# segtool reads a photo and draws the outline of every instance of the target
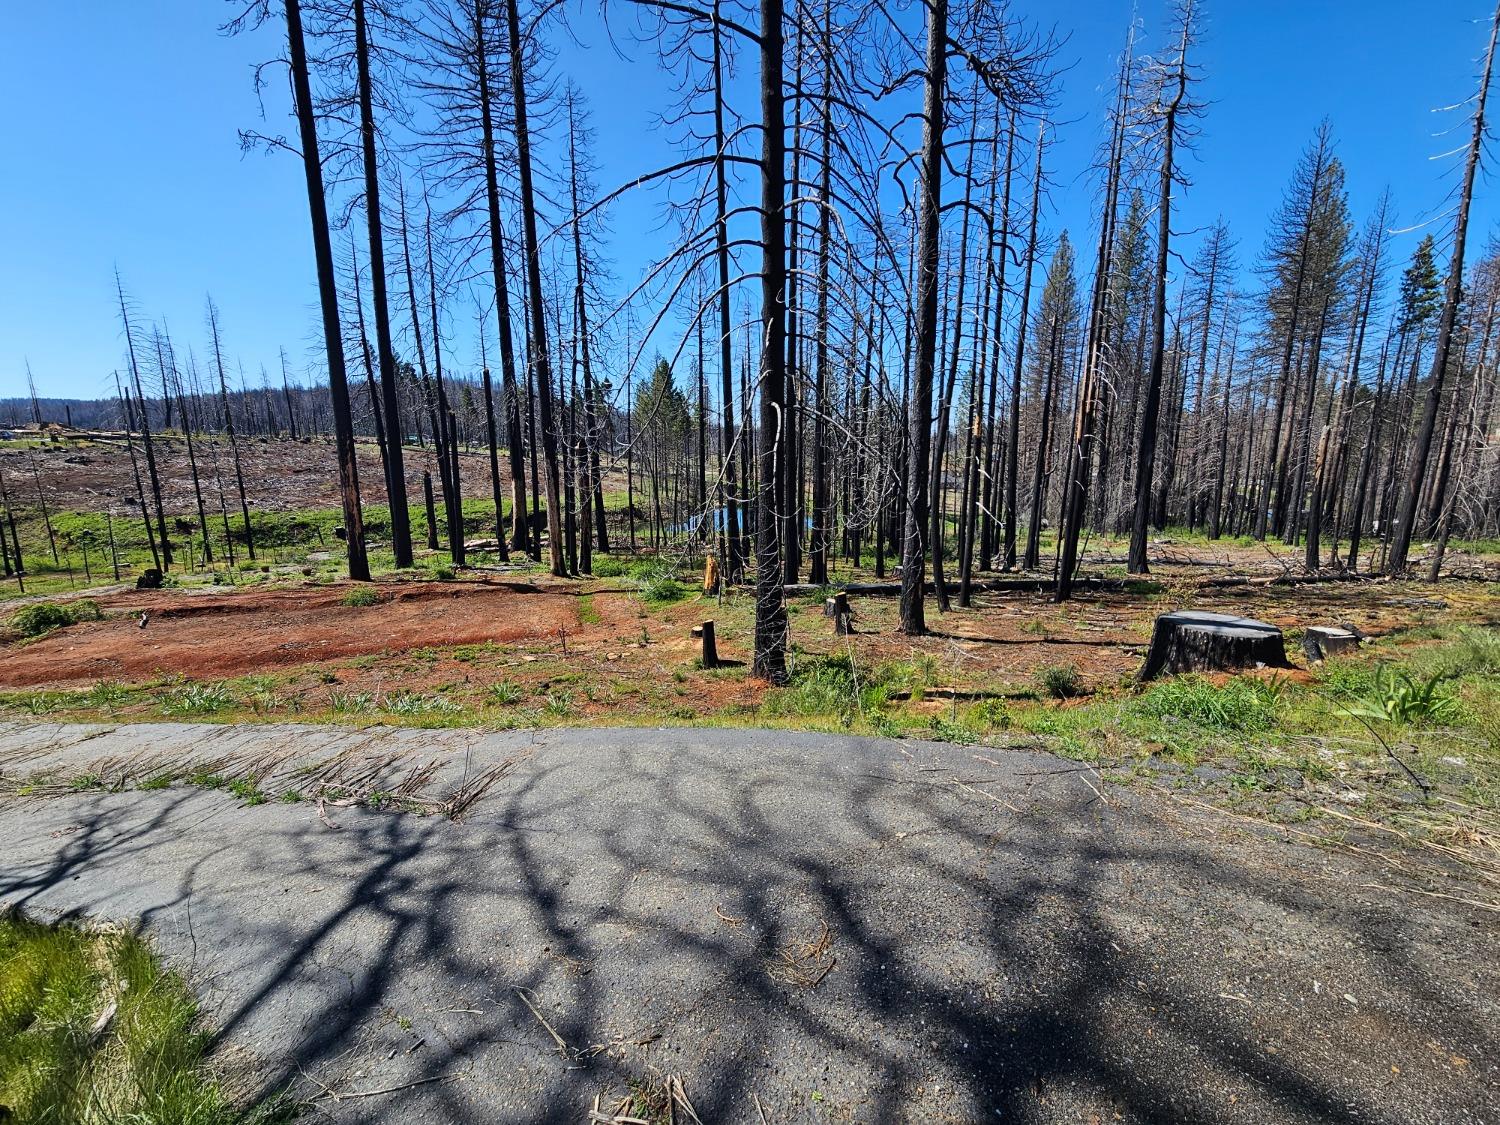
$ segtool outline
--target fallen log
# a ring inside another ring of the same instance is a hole
[[[1197,671],[1233,671],[1254,667],[1289,668],[1281,630],[1273,625],[1251,619],[1224,614],[1195,611],[1178,611],[1158,616],[1145,660],[1136,678],[1138,682],[1146,682],[1165,672],[1172,674]]]
[[[1056,589],[1056,580],[1051,578],[1002,578],[972,582],[971,590],[975,592],[1004,593],[1049,593]],[[833,588],[850,596],[898,596],[901,590],[900,583],[884,582],[880,583],[851,583]],[[1094,590],[1115,591],[1124,590],[1124,580],[1095,577],[1085,577],[1075,581],[1074,590]],[[783,593],[788,596],[806,596],[820,593],[828,588],[808,583],[796,583],[783,585]],[[935,594],[935,585],[929,581],[923,589],[926,594]],[[956,583],[949,583],[950,587],[956,588]]]

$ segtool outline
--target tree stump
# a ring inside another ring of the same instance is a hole
[[[147,568],[138,578],[136,582],[136,589],[146,590],[162,588],[164,577],[162,571],[156,568]]]
[[[1165,671],[1170,674],[1195,671],[1230,671],[1259,666],[1283,668],[1290,667],[1285,652],[1283,635],[1277,627],[1260,621],[1224,614],[1193,611],[1178,611],[1157,617],[1149,651],[1137,678],[1138,683],[1148,681]]]
[[[847,635],[852,632],[852,610],[849,603],[849,595],[847,591],[840,591],[825,600],[824,614],[833,620],[836,635]]]
[[[691,628],[692,637],[701,638],[701,666],[706,669],[716,668],[719,663],[716,647],[715,630],[715,623],[711,619]]]
[[[1310,662],[1321,662],[1329,656],[1339,655],[1358,650],[1361,637],[1351,630],[1340,627],[1328,627],[1312,626],[1305,631],[1303,641],[1304,652]]]

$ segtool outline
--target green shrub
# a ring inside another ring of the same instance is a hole
[[[974,705],[969,714],[969,722],[978,727],[996,730],[1008,730],[1013,724],[1013,717],[1007,704],[1003,699],[989,698],[981,701]]]
[[[96,602],[86,599],[67,604],[49,603],[37,603],[25,606],[11,617],[10,625],[24,636],[31,637],[41,636],[57,628],[64,627],[82,621],[97,621],[103,619],[102,611]]]
[[[1083,693],[1083,684],[1076,667],[1071,664],[1062,664],[1049,667],[1043,670],[1040,676],[1041,684],[1048,695],[1056,699],[1070,699]]]
[[[651,569],[644,577],[639,579],[641,599],[649,605],[667,605],[681,600],[689,596],[690,591],[677,577],[676,572],[669,568],[659,567]]]
[[[592,558],[592,575],[597,578],[604,578],[625,577],[631,573],[631,566],[624,559],[610,555],[596,555]]]
[[[360,585],[350,589],[341,600],[343,605],[350,607],[370,607],[380,604],[383,600],[379,591],[372,586]]]
[[[439,581],[451,581],[455,579],[456,573],[453,567],[446,565],[438,565],[431,569],[432,579]]]
[[[1208,730],[1231,732],[1256,732],[1271,729],[1276,723],[1280,705],[1279,687],[1261,680],[1244,677],[1231,678],[1221,688],[1197,676],[1187,675],[1155,683],[1133,703],[1135,713],[1158,719],[1177,719]]]

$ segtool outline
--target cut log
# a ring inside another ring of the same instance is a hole
[[[1157,617],[1149,651],[1137,678],[1138,683],[1148,681],[1165,672],[1171,674],[1196,671],[1232,671],[1255,667],[1290,668],[1285,652],[1284,639],[1279,628],[1260,621],[1223,614],[1194,611],[1178,611]]]
[[[1361,637],[1353,631],[1343,628],[1312,626],[1305,631],[1303,641],[1304,652],[1310,662],[1320,662],[1330,656],[1340,655],[1348,652],[1357,651]]]
[[[711,619],[693,627],[691,631],[694,638],[701,638],[701,666],[706,669],[716,668],[719,663],[716,649],[715,624]]]
[[[989,593],[1047,593],[1056,589],[1056,581],[1049,578],[999,578],[974,581],[971,585],[972,592]],[[849,583],[839,588],[852,596],[898,596],[901,589],[899,582],[877,582],[873,583]],[[1122,591],[1126,588],[1124,580],[1087,576],[1075,581],[1074,590],[1105,591]],[[783,593],[790,597],[817,594],[826,587],[808,583],[796,583],[783,585]],[[929,594],[935,593],[936,586],[930,581],[925,584],[924,591]]]

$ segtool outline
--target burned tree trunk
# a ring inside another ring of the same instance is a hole
[[[338,318],[337,293],[323,182],[299,0],[286,0],[290,62],[314,242],[338,462],[338,474],[346,537],[350,579],[368,580],[370,575],[366,551],[343,347]]]

